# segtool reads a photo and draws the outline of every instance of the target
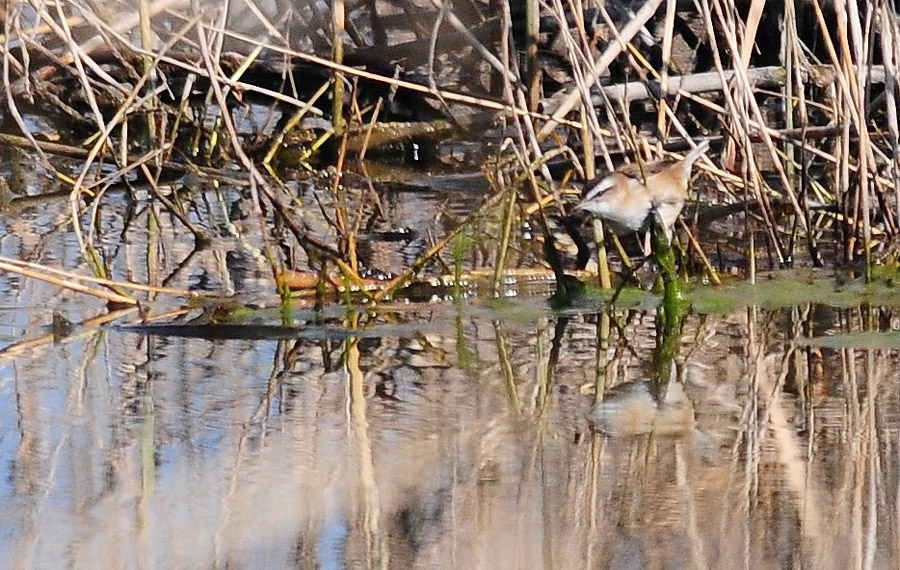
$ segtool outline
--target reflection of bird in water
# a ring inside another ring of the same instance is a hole
[[[581,202],[576,206],[576,210],[587,211],[604,222],[617,234],[640,230],[647,227],[648,220],[655,209],[667,237],[671,240],[675,222],[683,207],[687,195],[693,164],[709,149],[709,142],[705,141],[680,160],[662,160],[641,166],[635,163],[626,165],[607,175],[589,182],[585,186]]]
[[[618,386],[609,392],[603,400],[594,405],[588,416],[593,429],[608,435],[624,437],[651,433],[670,436],[689,435],[694,432],[694,412],[692,403],[685,393],[682,385],[676,382],[668,383],[663,393],[657,396],[658,386],[650,382],[628,382]]]

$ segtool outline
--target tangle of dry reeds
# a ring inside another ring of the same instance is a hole
[[[239,238],[255,248],[277,282],[299,261],[321,276],[336,272],[362,289],[366,279],[355,247],[364,218],[351,212],[344,177],[351,157],[366,157],[370,149],[424,136],[504,140],[492,175],[495,191],[513,200],[491,200],[502,220],[496,227],[495,283],[518,257],[508,254],[522,245],[516,230],[532,215],[550,240],[554,217],[567,215],[572,199],[558,184],[566,168],[578,178],[595,177],[625,160],[645,160],[687,147],[688,139],[710,139],[714,150],[702,163],[694,214],[685,214],[686,263],[712,276],[728,266],[742,266],[752,278],[760,261],[768,267],[859,263],[860,267],[896,262],[900,132],[897,115],[898,16],[886,0],[867,3],[785,0],[776,7],[761,0],[743,2],[654,0],[639,3],[566,0],[417,5],[400,2],[390,10],[375,2],[300,3],[244,0],[226,5],[169,0],[139,1],[130,14],[103,0],[70,0],[56,3],[8,2],[4,4],[2,53],[7,143],[29,148],[40,167],[68,190],[72,225],[83,256],[97,276],[105,279],[110,261],[97,245],[105,193],[117,184],[146,184],[150,195],[204,249],[212,240],[207,221],[190,214],[189,182],[170,183],[173,173],[242,186],[257,228]],[[279,148],[294,144],[304,149],[294,166],[316,171],[331,165],[330,199],[317,205],[328,231],[313,229],[285,182]],[[430,248],[373,296],[380,299],[416,274],[440,252]],[[628,257],[609,250],[597,225],[601,285],[611,286],[608,259]],[[48,145],[36,124],[52,125],[62,140]],[[435,244],[441,244],[485,214],[480,210]],[[78,157],[74,167],[60,167],[59,155]]]

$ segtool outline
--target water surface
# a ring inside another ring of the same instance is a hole
[[[296,338],[250,340],[149,334],[99,323],[109,312],[103,302],[31,279],[2,273],[0,319],[0,558],[8,568],[248,568],[560,568],[896,568],[898,564],[898,421],[898,344],[886,332],[900,329],[888,292],[860,307],[845,287],[841,300],[767,302],[758,295],[729,289],[724,304],[705,300],[665,335],[652,302],[602,315],[600,303],[562,316],[551,311],[544,294],[498,302],[481,297],[433,303],[390,303],[373,312],[332,307],[322,314],[306,309],[295,311]],[[241,224],[241,237],[254,228],[212,194],[200,200],[220,233],[212,248],[198,252],[163,212],[151,223],[153,206],[103,210],[102,242],[114,276],[187,288],[232,291],[271,303],[272,279],[227,224]],[[63,199],[3,216],[2,253],[7,256],[87,272],[72,232],[60,231],[68,207]],[[421,215],[433,193],[387,198],[388,207],[437,225],[443,219]],[[422,231],[418,240],[395,241],[383,259],[403,265],[428,246]],[[54,310],[75,324],[70,334],[51,334]],[[113,325],[138,321],[137,311],[125,311]],[[147,299],[157,312],[179,300]],[[660,358],[662,345],[676,349]]]

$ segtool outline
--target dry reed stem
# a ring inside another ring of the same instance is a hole
[[[343,36],[345,29],[345,7],[344,0],[331,0],[332,61],[337,65],[343,64],[344,55],[343,44]],[[333,74],[332,93],[332,126],[336,136],[343,136],[345,128],[343,115],[344,97],[344,79],[341,73],[335,70]],[[342,144],[346,145],[345,140]]]
[[[897,98],[897,77],[900,72],[899,64],[900,60],[900,28],[893,12],[886,2],[882,2],[880,16],[881,46],[885,72],[885,90],[888,130],[892,156],[896,157],[900,156],[900,121],[898,121]],[[897,160],[892,160],[888,162],[890,174],[894,184],[896,209],[896,219],[900,221],[900,167]]]
[[[674,28],[675,11],[677,6],[677,0],[667,0],[666,13],[663,29],[662,58],[662,68],[660,71],[660,83],[661,89],[664,93],[668,88],[669,74],[669,64],[671,59]],[[665,138],[667,132],[666,123],[668,104],[666,98],[661,98],[659,102],[659,106],[657,114],[657,131],[661,139]],[[661,140],[658,144],[657,152],[662,150]]]
[[[101,131],[85,160],[80,173],[75,182],[70,193],[70,205],[72,216],[72,222],[79,245],[79,249],[87,262],[91,264],[95,272],[102,272],[102,267],[96,254],[92,249],[91,241],[85,239],[81,226],[79,210],[80,195],[84,188],[84,182],[94,162],[104,148],[114,128],[124,121],[132,103],[137,99],[139,94],[150,77],[151,73],[144,73],[135,84],[110,121]],[[178,39],[176,35],[167,47]],[[155,68],[158,61],[157,57],[151,70]],[[165,53],[166,47],[161,52]]]
[[[124,93],[125,91],[100,65],[93,60],[82,44],[76,43],[67,24],[64,16],[61,12],[62,8],[61,3],[56,3],[57,15],[59,19],[59,25],[54,21],[46,11],[40,11],[41,18],[53,27],[53,31],[61,41],[69,47],[70,52],[61,58],[62,63],[75,66],[78,78],[81,82],[95,118],[100,126],[104,123],[93,95],[91,83],[84,69],[85,64],[96,74],[106,82],[104,86],[112,87]],[[55,72],[55,67],[43,69],[38,75],[43,78]]]
[[[765,221],[765,226],[771,245],[775,248],[780,262],[785,262],[785,255],[777,233],[774,217],[768,197],[761,187],[762,182],[755,155],[750,150],[752,146],[749,127],[750,119],[747,107],[754,105],[755,101],[746,76],[740,73],[743,64],[732,61],[738,72],[734,75],[739,80],[743,77],[743,83],[733,93],[730,89],[723,90],[730,115],[730,123],[737,132],[736,140],[730,142],[728,154],[733,155],[733,145],[739,143],[746,154],[741,164],[745,191],[752,190],[754,199],[758,202]],[[724,65],[718,54],[712,8],[708,0],[702,0],[702,13],[714,56],[715,65],[720,74],[724,74]],[[715,2],[715,11],[721,25],[727,30],[735,30],[735,26],[731,20],[735,17],[733,10],[725,11],[720,2]],[[733,56],[739,53],[732,33],[724,33]],[[754,119],[760,124],[764,124],[757,105]],[[768,143],[770,152],[774,152],[769,138]],[[755,267],[751,259],[751,269]],[[755,278],[751,270],[751,280]]]
[[[356,232],[359,222],[358,217],[351,228],[348,224],[348,216],[345,196],[347,189],[343,183],[343,175],[344,165],[347,155],[347,145],[349,137],[349,129],[344,128],[341,136],[337,159],[335,165],[335,173],[332,179],[331,192],[335,204],[332,224],[337,234],[340,250],[352,271],[356,274],[359,268],[356,247]],[[356,95],[355,90],[351,97],[355,105]],[[340,77],[336,77],[335,81],[340,81]]]
[[[6,106],[20,130],[36,150],[41,166],[58,177],[62,176],[51,163],[42,150],[37,146],[37,142],[30,130],[26,125],[25,121],[20,112],[12,88],[12,79],[10,75],[11,67],[16,69],[20,75],[25,77],[26,89],[29,84],[28,74],[23,72],[18,61],[12,58],[10,48],[10,37],[8,33],[4,33],[3,40],[3,85],[6,98]],[[20,23],[20,18],[11,16],[12,8],[8,2],[5,6],[4,22],[4,31],[8,32],[10,25],[18,27]],[[27,62],[28,52],[28,42],[22,41],[23,54]]]
[[[766,0],[751,0],[747,18],[741,40],[740,61],[749,69],[751,55],[756,43],[756,38],[759,25],[766,2]]]
[[[579,10],[575,11],[577,32],[577,37],[572,37],[566,24],[566,13],[560,0],[554,0],[554,7],[553,14],[562,32],[562,37],[565,41],[567,56],[572,65],[572,73],[576,88],[581,94],[583,101],[591,101],[591,87],[603,89],[599,81],[599,77],[594,77],[590,72],[594,67],[593,48],[594,38],[588,38],[586,33],[585,24]],[[600,126],[598,115],[588,108],[582,115],[582,130],[586,129],[592,136],[602,142],[602,136],[611,136],[610,132]],[[551,107],[555,106],[555,97],[546,103]],[[593,148],[592,144],[584,148]],[[593,155],[589,158],[593,162]]]
[[[370,72],[360,69],[337,64],[327,59],[310,54],[274,45],[266,44],[266,48],[272,52],[287,56],[318,65],[333,71],[338,71],[346,75],[374,81],[395,87],[470,106],[509,113],[541,120],[550,120],[551,116],[544,114],[531,112],[489,99],[467,95],[447,90],[439,89]],[[206,77],[206,72],[183,62],[169,58],[165,58],[160,60],[185,69],[196,71]],[[222,30],[228,37],[249,43],[257,43],[252,38],[230,31]],[[251,85],[239,84],[242,88],[276,96],[271,90],[260,90]],[[575,128],[581,127],[577,122],[566,120],[558,120],[557,123]]]
[[[761,133],[766,148],[770,154],[776,171],[780,178],[785,192],[796,213],[802,222],[803,229],[808,231],[803,213],[791,184],[785,172],[772,139],[764,129]],[[755,120],[760,124],[765,123],[762,113],[752,91],[752,86],[746,74],[746,66],[743,62],[735,61],[735,67],[737,72],[736,77]],[[732,53],[738,53],[738,48],[732,36],[727,33],[723,35],[727,40]]]
[[[195,291],[166,287],[162,287],[124,281],[119,281],[89,276],[80,275],[73,272],[35,263],[0,256],[0,261],[8,266],[13,266],[34,271],[49,276],[57,276],[61,277],[60,281],[79,282],[77,281],[92,283],[114,289],[123,289],[192,298],[199,297],[214,297],[218,296]]]
[[[854,71],[856,76],[849,76],[856,88],[853,102],[859,119],[865,121],[868,98],[868,86],[864,68],[872,64],[871,39],[868,35],[871,31],[871,22],[874,14],[871,3],[866,3],[866,25],[861,22],[858,7],[855,3],[848,3],[847,7],[850,38],[842,38],[843,44],[852,39],[853,45],[853,57],[845,62],[848,75]],[[871,214],[870,200],[874,190],[868,182],[867,172],[874,171],[875,162],[867,124],[861,121],[857,124],[858,148],[858,169],[861,174],[857,188],[858,199],[860,203],[865,263],[868,281],[872,279],[871,271],[873,262],[871,249],[872,239]],[[840,23],[843,7],[837,3],[836,8],[840,33],[843,29]]]
[[[526,63],[525,76],[528,110],[532,112],[537,111],[541,102],[542,73],[538,56],[540,32],[540,0],[526,0],[525,32],[525,53]]]
[[[629,22],[618,32],[622,43],[614,43],[607,47],[595,63],[591,71],[592,77],[596,79],[602,75],[614,59],[627,48],[625,43],[630,41],[654,14],[664,0],[648,0]],[[538,133],[538,140],[545,140],[559,124],[563,124],[563,118],[582,100],[580,91],[574,90],[567,96],[553,113],[551,118]]]
[[[715,285],[721,285],[722,282],[715,268],[713,267],[698,241],[685,222],[683,218],[678,218],[682,228],[688,238],[688,240],[691,247],[700,258],[710,280]]]
[[[48,272],[35,270],[28,266],[18,265],[16,260],[5,261],[6,257],[0,260],[0,269],[26,277],[46,282],[74,292],[85,294],[113,303],[128,305],[136,305],[137,301],[133,298],[116,293],[92,288],[86,286],[71,279],[60,279],[48,274]],[[113,283],[110,280],[106,283]]]

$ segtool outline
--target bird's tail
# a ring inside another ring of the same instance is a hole
[[[710,145],[708,140],[704,140],[694,149],[687,154],[684,158],[684,163],[689,166],[693,165],[702,155],[708,151]]]

